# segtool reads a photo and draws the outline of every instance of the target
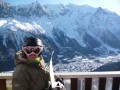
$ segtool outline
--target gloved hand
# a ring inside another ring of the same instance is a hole
[[[62,84],[64,85],[64,83],[62,79],[58,77],[57,76],[56,81],[57,83],[58,81]]]
[[[59,89],[57,90],[65,90],[64,83],[62,79],[58,77],[56,78],[57,86]]]
[[[65,90],[64,87],[63,83],[62,85],[59,81],[55,83],[57,83],[57,84],[55,88],[52,88],[51,84],[49,87],[50,88],[46,90]]]
[[[65,88],[63,84],[61,82],[57,81],[57,86],[55,87],[60,88],[57,90],[65,90]]]
[[[52,89],[52,85],[49,86],[49,90],[66,90],[64,86],[64,83],[62,79],[61,78],[57,78],[55,82],[54,83],[50,83],[54,85]]]

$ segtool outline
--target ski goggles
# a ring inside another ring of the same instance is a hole
[[[25,54],[30,55],[32,54],[39,55],[43,48],[42,46],[24,46],[26,47],[22,47],[23,52],[25,52]]]

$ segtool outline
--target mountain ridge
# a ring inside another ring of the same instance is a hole
[[[41,4],[37,2],[25,5],[10,6],[8,5],[9,8],[1,8],[5,6],[1,4],[0,5],[0,9],[2,10],[0,16],[0,45],[1,43],[0,49],[1,55],[5,55],[6,58],[5,61],[10,58],[11,59],[13,63],[13,56],[11,56],[12,53],[12,55],[17,51],[21,49],[22,42],[24,41],[23,39],[28,36],[36,36],[43,40],[46,47],[43,53],[45,53],[44,57],[48,60],[46,61],[49,62],[50,52],[49,45],[45,44],[48,43],[50,44],[50,46],[54,47],[55,52],[56,52],[54,56],[54,64],[58,63],[60,59],[62,59],[61,61],[66,58],[72,59],[76,55],[84,57],[94,56],[102,56],[112,54],[118,54],[120,50],[120,46],[118,45],[120,42],[120,34],[119,36],[120,30],[120,16],[117,15],[111,12],[109,12],[100,7],[98,8],[94,8],[90,6],[84,5],[81,6],[77,5],[70,4],[66,5],[65,6],[61,4],[57,5],[41,5]],[[5,53],[9,53],[7,57]],[[6,11],[10,11],[7,14]],[[44,52],[48,51],[47,54]],[[48,58],[47,56],[48,53]]]

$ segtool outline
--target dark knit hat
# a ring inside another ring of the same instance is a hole
[[[43,46],[43,45],[42,41],[38,38],[32,37],[27,37],[24,42],[23,45],[24,46]]]

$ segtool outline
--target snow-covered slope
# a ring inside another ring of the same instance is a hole
[[[73,59],[77,54],[77,56],[88,57],[96,55],[98,56],[102,56],[111,54],[115,54],[119,53],[120,49],[120,16],[114,13],[107,10],[102,9],[101,7],[97,8],[95,8],[85,5],[80,6],[72,4],[69,4],[65,6],[61,4],[53,5],[42,5],[36,1],[36,2],[30,4],[24,5],[12,6],[6,2],[2,2],[0,1],[0,32],[0,50],[1,56],[4,56],[4,60],[0,59],[0,62],[3,63],[3,61],[8,63],[9,60],[13,60],[13,54],[17,51],[21,49],[21,46],[23,41],[26,36],[36,36],[42,39],[45,45],[44,56],[46,59],[48,63],[49,59],[49,55],[47,57],[46,51],[49,51],[48,54],[50,53],[49,47],[54,47],[55,52],[54,57],[54,64],[58,63],[61,60],[62,63],[69,63],[69,60]],[[8,53],[7,55],[5,54]],[[2,67],[1,65],[0,68]]]

